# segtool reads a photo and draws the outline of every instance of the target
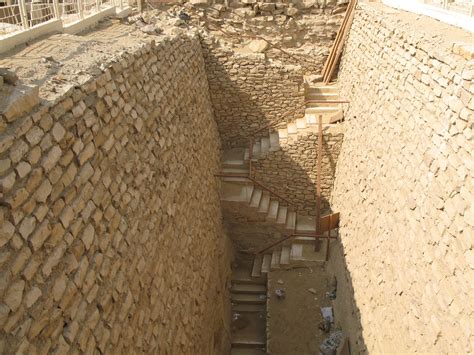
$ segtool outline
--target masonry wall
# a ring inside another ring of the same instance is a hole
[[[221,222],[218,181],[212,176],[219,168],[219,137],[213,117],[199,40],[193,37],[175,36],[161,39],[157,44],[150,41],[122,54],[119,61],[111,64],[98,76],[71,90],[53,105],[40,107],[34,112],[7,124],[0,136],[0,171],[3,193],[1,209],[0,262],[0,353],[144,353],[221,354],[227,352],[229,341],[229,299],[225,286],[229,276],[229,247]]]
[[[420,16],[391,10],[375,4],[359,4],[342,61],[339,79],[343,97],[351,102],[346,114],[345,135],[337,167],[335,186],[332,198],[332,208],[341,213],[340,235],[347,269],[337,280],[354,293],[354,315],[360,314],[362,340],[358,346],[374,353],[468,353],[474,350],[472,283],[474,276],[474,253],[473,249],[474,221],[473,149],[472,130],[474,103],[474,66],[472,54],[461,46],[472,36],[460,30]]]
[[[258,130],[273,121],[281,122],[300,116],[304,110],[303,70],[300,65],[287,64],[277,61],[269,62],[263,53],[236,53],[230,49],[220,46],[210,37],[203,36],[202,41],[212,105],[222,142],[224,148],[235,147],[243,147],[248,145],[251,136]]]
[[[269,153],[252,165],[256,179],[288,199],[291,204],[297,207],[300,214],[315,215],[316,207],[316,190],[318,150],[318,132],[304,132],[280,141],[280,150]],[[343,133],[341,125],[324,128],[323,136],[321,178],[322,209],[326,212],[330,210],[329,202],[333,186],[337,161],[343,139]]]

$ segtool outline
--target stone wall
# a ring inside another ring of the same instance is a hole
[[[213,43],[212,38],[203,36],[202,42],[213,109],[221,138],[224,147],[242,147],[248,144],[251,135],[260,128],[274,120],[283,121],[291,117],[295,118],[304,111],[303,73],[300,65],[287,65],[277,61],[269,63],[264,54],[258,53],[239,54]],[[300,109],[288,116],[284,115],[301,105]]]
[[[470,353],[474,342],[472,286],[474,263],[473,237],[474,217],[473,150],[474,71],[473,56],[462,43],[472,41],[472,36],[460,30],[427,18],[386,8],[378,4],[359,4],[343,58],[339,79],[343,97],[351,102],[346,114],[345,135],[337,167],[335,186],[332,196],[332,208],[341,213],[340,235],[348,274],[338,276],[338,281],[347,283],[354,294],[355,308],[359,309],[363,341],[357,346],[374,353]]]
[[[303,214],[315,215],[316,205],[317,158],[318,150],[318,133],[310,131],[299,134],[294,138],[290,136],[288,140],[280,142],[280,151],[270,152],[251,166],[256,179],[286,198]],[[333,186],[337,161],[343,139],[343,131],[340,125],[324,127],[323,138],[321,181],[322,203],[323,212],[330,209],[329,202]]]
[[[50,106],[43,105],[33,112],[5,125],[0,137],[0,172],[3,194],[1,209],[0,262],[0,352],[11,353],[183,353],[223,354],[228,350],[230,310],[226,285],[229,278],[229,246],[222,226],[218,180],[212,176],[219,168],[219,139],[212,113],[201,48],[197,37],[162,37],[156,45],[149,39],[137,48],[122,52],[120,59],[81,86],[74,87]]]

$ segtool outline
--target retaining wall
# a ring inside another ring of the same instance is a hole
[[[358,347],[376,353],[401,353],[424,352],[469,353],[474,343],[472,288],[474,273],[473,229],[474,225],[474,163],[473,153],[474,67],[473,56],[463,46],[472,38],[468,33],[425,17],[394,10],[379,4],[359,4],[342,61],[339,82],[343,96],[351,102],[346,113],[345,135],[338,163],[332,201],[333,209],[341,213],[340,235],[343,249],[340,257],[346,262],[346,272],[338,275],[340,286],[353,292],[355,314],[361,325]],[[354,342],[358,336],[355,330],[351,336]]]
[[[230,278],[229,246],[223,229],[219,198],[219,182],[213,176],[220,168],[218,131],[213,117],[199,39],[177,35],[173,37],[162,37],[156,44],[150,39],[122,53],[118,61],[108,64],[99,75],[70,90],[51,105],[42,105],[29,114],[2,126],[0,137],[0,173],[3,191],[0,244],[0,349],[8,353],[183,353],[221,354],[228,351],[230,310],[226,281]]]

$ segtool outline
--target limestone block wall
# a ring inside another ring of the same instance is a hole
[[[256,179],[288,199],[289,202],[298,207],[298,211],[302,214],[315,215],[316,205],[317,158],[318,150],[318,132],[313,132],[300,133],[294,138],[290,137],[287,141],[280,143],[281,149],[275,152],[271,152],[251,165]],[[330,209],[329,203],[334,181],[336,166],[343,139],[343,131],[340,125],[324,127],[323,138],[321,179],[322,207],[326,211]]]
[[[224,148],[233,147],[242,147],[248,144],[251,135],[260,128],[275,120],[281,122],[298,117],[305,110],[302,106],[304,102],[303,75],[301,66],[274,61],[268,61],[263,53],[240,54],[214,43],[211,37],[202,36],[202,43],[213,110]],[[292,110],[296,112],[285,115]],[[300,105],[301,109],[295,109]]]
[[[468,42],[473,37],[462,31],[427,18],[386,8],[378,4],[359,4],[343,58],[339,79],[343,97],[349,99],[350,105],[346,113],[345,136],[337,167],[335,185],[332,197],[332,208],[341,213],[340,233],[347,274],[337,278],[341,283],[347,278],[359,314],[363,341],[362,348],[374,353],[468,353],[474,350],[473,305],[474,255],[473,245],[474,225],[474,159],[473,155],[474,65],[471,53],[467,58],[460,55],[463,42]]]
[[[219,136],[213,117],[201,48],[198,38],[177,35],[173,37],[162,37],[156,44],[150,40],[136,48],[122,53],[120,59],[82,85],[71,89],[54,104],[41,106],[35,111],[8,124],[0,136],[0,173],[3,192],[1,209],[0,260],[0,352],[21,354],[72,353],[222,354],[227,351],[229,310],[226,282],[229,277],[229,248],[221,222],[218,180],[212,176],[219,168]]]

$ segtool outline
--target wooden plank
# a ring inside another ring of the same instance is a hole
[[[335,54],[329,68],[325,78],[323,78],[324,83],[328,84],[331,80],[337,67],[340,57],[341,57],[343,48],[355,14],[355,8],[358,1],[354,0],[351,4],[350,11],[346,12],[348,15],[348,20],[345,24],[344,28],[342,28],[342,33],[341,38],[336,49]]]
[[[346,12],[340,27],[337,32],[336,37],[333,43],[329,54],[328,57],[325,62],[323,68],[321,75],[324,77],[322,78],[326,77],[329,66],[330,61],[331,62],[338,44],[340,40],[340,38],[342,34],[342,29],[347,21],[348,17],[348,11],[349,13],[351,7],[351,3],[349,3],[348,8],[347,6]]]
[[[343,22],[340,27],[336,39],[334,46],[331,50],[331,56],[329,57],[328,64],[323,76],[323,82],[328,83],[330,80],[330,73],[335,65],[338,49],[344,42],[344,36],[348,27],[348,23],[351,16],[355,9],[356,0],[351,0],[347,9]]]
[[[339,223],[339,221],[340,213],[333,213],[335,214],[328,215],[321,217],[320,222],[321,233],[323,233],[338,227]]]

